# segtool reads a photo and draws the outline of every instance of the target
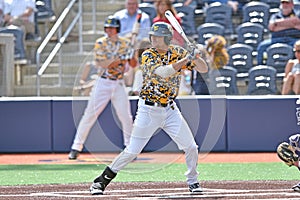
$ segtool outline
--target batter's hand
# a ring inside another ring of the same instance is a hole
[[[201,53],[197,48],[193,48],[189,56],[189,57],[190,60],[194,60],[200,57],[201,57]]]

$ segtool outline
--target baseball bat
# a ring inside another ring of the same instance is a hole
[[[134,48],[136,40],[136,38],[138,34],[140,26],[142,14],[143,13],[139,12],[138,13],[136,17],[136,20],[133,27],[131,37],[130,46],[130,50],[128,54],[128,59],[132,58],[134,54],[134,51],[132,49]]]
[[[181,35],[188,45],[189,46],[193,45],[187,37],[182,27],[174,16],[172,12],[169,10],[168,9],[165,13],[166,18],[167,18],[176,31]]]
[[[142,13],[139,11],[136,17],[136,21],[135,22],[132,30],[131,45],[134,46],[136,38],[138,34],[140,26],[141,21]]]

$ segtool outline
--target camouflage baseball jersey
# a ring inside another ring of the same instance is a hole
[[[111,42],[109,38],[105,36],[98,39],[97,40],[94,47],[95,60],[102,61],[100,60],[110,59],[116,56],[120,58],[125,58],[128,51],[129,41],[128,39],[121,37],[120,36],[117,42]],[[127,62],[122,61],[117,67],[111,68],[105,68],[105,71],[104,71],[102,76],[112,79],[122,79],[124,75],[125,67],[125,63]]]
[[[141,62],[141,67],[143,74],[143,83],[142,88],[140,93],[140,97],[145,100],[158,103],[164,104],[172,102],[178,94],[180,83],[181,76],[180,75],[180,71],[177,72],[170,77],[164,78],[154,73],[154,72],[158,67],[168,65],[176,62],[182,59],[186,56],[188,52],[180,46],[170,45],[168,51],[165,53],[158,53],[155,48],[151,48],[143,52]],[[193,62],[186,65],[181,68],[191,70],[195,66]]]

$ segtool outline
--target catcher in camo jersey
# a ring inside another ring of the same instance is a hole
[[[174,101],[178,93],[180,81],[181,68],[191,70],[194,68],[201,72],[206,72],[208,68],[204,60],[200,56],[198,49],[192,49],[190,54],[181,47],[170,44],[173,36],[173,30],[171,26],[164,22],[157,22],[153,24],[149,33],[150,36],[151,48],[144,51],[142,55],[141,69],[143,76],[143,83],[139,98],[137,112],[129,144],[114,160],[110,165],[106,167],[102,174],[95,179],[90,188],[91,195],[102,195],[106,187],[117,174],[121,170],[128,164],[136,158],[151,138],[157,129],[161,128],[165,131],[185,154],[187,169],[186,176],[189,189],[191,193],[202,192],[198,179],[197,165],[198,159],[198,148],[193,135],[188,125]]]
[[[283,142],[278,145],[277,152],[278,157],[286,164],[290,167],[292,166],[296,166],[300,171],[300,164],[299,160],[300,154],[300,134],[294,134],[289,137],[289,143],[287,142]],[[299,183],[293,186],[292,189],[295,191],[300,192],[300,181]]]
[[[79,124],[69,155],[69,159],[76,159],[83,148],[83,145],[92,127],[101,113],[110,101],[115,109],[117,115],[121,123],[123,132],[124,146],[128,145],[132,128],[133,119],[132,118],[130,105],[123,78],[124,74],[129,66],[135,67],[138,61],[134,58],[129,58],[128,55],[131,55],[129,47],[129,40],[118,36],[121,24],[120,26],[120,20],[112,16],[108,16],[104,23],[104,30],[106,35],[98,39],[95,44],[94,51],[94,55],[96,67],[102,69],[103,73],[98,77],[92,90],[89,101]]]

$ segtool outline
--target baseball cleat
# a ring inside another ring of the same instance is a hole
[[[70,160],[76,160],[79,155],[79,151],[75,150],[71,150],[71,152],[70,152],[68,157],[69,157]]]
[[[100,184],[102,183],[97,182],[95,183],[93,183],[90,187],[90,193],[93,195],[103,195],[104,187]]]
[[[203,191],[199,183],[195,183],[190,185],[189,186],[189,191],[192,193],[199,193]]]
[[[292,189],[297,192],[300,192],[300,183],[298,183],[298,184],[293,186]]]

